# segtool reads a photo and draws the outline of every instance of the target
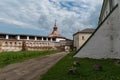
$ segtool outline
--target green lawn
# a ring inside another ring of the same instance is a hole
[[[38,80],[120,80],[120,65],[118,65],[114,62],[116,62],[116,60],[106,59],[99,60],[93,59],[75,59],[73,58],[74,52],[71,53],[66,56],[55,65],[40,79]],[[72,75],[74,74],[69,74],[68,71],[73,65],[73,62],[77,60],[78,62],[79,60],[80,65],[76,67],[78,72],[78,74]],[[93,70],[93,65],[95,65],[96,64],[101,64],[103,66],[103,70],[101,71],[97,71]]]
[[[0,53],[0,67],[3,67],[10,64],[14,63],[19,62],[33,58],[42,56],[56,53],[59,51],[50,50],[52,51],[27,51],[13,52],[8,52]]]

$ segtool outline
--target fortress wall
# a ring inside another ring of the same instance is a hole
[[[41,41],[27,40],[0,40],[0,52],[16,51],[29,50],[33,50],[31,51],[38,50],[57,50],[58,48],[59,46],[60,48],[60,43],[55,42],[51,41]]]
[[[85,57],[90,58],[94,58],[98,59],[103,58],[119,58],[120,60],[120,19],[119,12],[120,10],[118,6],[107,18],[103,23],[98,29],[95,33],[89,40],[78,52],[74,57],[78,57],[85,58]]]

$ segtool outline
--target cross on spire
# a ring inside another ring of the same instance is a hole
[[[53,28],[53,32],[48,36],[51,37],[64,37],[60,35],[58,31],[57,25],[56,24],[57,20],[55,18],[55,23]]]
[[[56,25],[57,20],[55,18],[55,27]]]

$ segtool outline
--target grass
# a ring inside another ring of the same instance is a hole
[[[0,67],[4,67],[10,64],[24,61],[25,60],[31,59],[37,57],[43,56],[56,53],[59,51],[50,50],[52,51],[27,51],[13,52],[6,52],[0,53]]]
[[[117,60],[105,59],[98,60],[96,59],[86,59],[88,58],[82,59],[77,59],[73,58],[73,56],[75,53],[76,52],[72,52],[70,53],[62,59],[56,64],[45,74],[44,74],[42,78],[38,80],[120,80],[120,66],[115,64],[115,61]],[[75,67],[78,69],[76,70],[80,73],[75,75],[71,74],[68,74],[68,70],[73,66],[73,62],[77,60],[78,62],[79,60],[80,65]],[[96,64],[101,64],[103,66],[103,70],[101,71],[97,71],[93,70],[93,65],[95,65]]]

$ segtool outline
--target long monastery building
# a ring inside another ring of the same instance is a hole
[[[30,50],[55,50],[63,48],[63,45],[65,48],[66,42],[67,41],[69,41],[69,40],[59,34],[57,29],[56,22],[53,29],[53,32],[48,36],[31,35],[21,34],[12,34],[4,33],[0,33],[0,52],[11,51],[15,51]],[[73,43],[69,42],[70,44],[71,46],[72,44]],[[61,43],[64,42],[64,44]]]

